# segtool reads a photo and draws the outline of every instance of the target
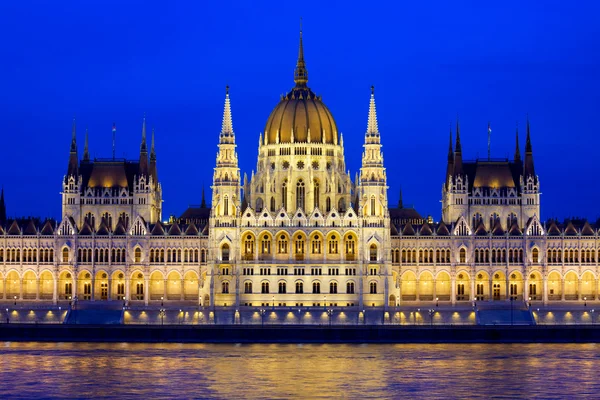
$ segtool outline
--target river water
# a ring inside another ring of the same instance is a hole
[[[600,344],[432,344],[415,345],[289,344],[254,344],[248,345],[210,344],[52,343],[0,343],[0,398],[178,398],[405,398],[600,398]]]

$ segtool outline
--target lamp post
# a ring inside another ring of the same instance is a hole
[[[430,324],[431,328],[433,324],[433,315],[435,314],[435,310],[433,309],[429,309],[428,311],[430,318]]]
[[[161,326],[164,325],[164,317],[166,313],[166,310],[163,308],[161,308],[159,312],[159,314],[161,318]]]
[[[7,325],[9,322],[9,310],[10,309],[6,308],[6,315],[7,319],[6,317]]]
[[[324,296],[324,309],[326,309],[326,296]]]
[[[594,324],[594,314],[595,310],[593,308],[591,311],[591,318],[592,316],[591,320],[593,326]]]
[[[272,300],[273,308],[274,310],[275,304],[275,298],[273,295]]]
[[[528,300],[529,300],[528,304],[528,308],[531,309],[531,305],[532,297],[529,297]]]
[[[440,298],[436,297],[436,308],[439,307],[439,299]]]
[[[161,296],[161,307],[165,306],[164,305],[164,298],[165,297]]]
[[[332,310],[331,308],[327,310],[327,312],[329,320],[329,326],[331,327],[332,322],[333,308]]]
[[[259,312],[261,316],[261,326],[264,327],[264,316],[266,312],[266,310],[262,308],[259,311]]]
[[[584,297],[584,307],[587,307],[587,297]]]
[[[14,297],[14,304],[16,307],[17,302],[16,304],[17,298],[16,294]]]

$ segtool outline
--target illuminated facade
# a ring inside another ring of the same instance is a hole
[[[227,90],[211,194],[212,203],[189,208],[181,216],[162,223],[162,190],[158,178],[154,137],[148,154],[144,120],[139,160],[90,159],[86,139],[83,158],[79,160],[74,125],[67,173],[63,181],[62,221],[6,220],[3,196],[0,205],[0,292],[5,300],[57,301],[70,300],[118,300],[141,304],[181,301],[206,307],[348,307],[360,310],[370,307],[385,308],[436,301],[446,303],[516,299],[538,301],[577,301],[598,299],[598,252],[600,248],[599,222],[575,221],[540,221],[540,181],[535,173],[529,123],[523,160],[517,143],[514,159],[463,161],[458,123],[454,146],[451,132],[446,173],[442,188],[442,222],[437,223],[424,219],[413,208],[388,207],[387,183],[373,87],[371,93],[360,173],[352,180],[345,163],[343,137],[323,100],[309,88],[301,36],[294,86],[273,110],[259,139],[257,166],[249,179],[239,171],[230,100]]]

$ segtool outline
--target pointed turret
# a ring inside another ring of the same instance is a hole
[[[532,148],[530,134],[530,126],[529,119],[527,119],[526,132],[526,144],[525,153],[524,170],[524,174],[526,178],[530,176],[536,177],[535,172],[534,166],[534,162]]]
[[[0,196],[0,227],[4,225],[5,225],[7,219],[6,214],[6,209],[4,193],[4,188],[2,188]]]
[[[149,171],[148,164],[148,156],[146,140],[146,120],[144,116],[142,127],[142,136],[140,148],[139,167],[139,172],[140,176],[147,176]]]
[[[399,199],[398,204],[398,208],[401,209],[403,208],[403,196],[401,187],[400,186]]]
[[[515,163],[519,163],[521,162],[521,158],[519,142],[519,137],[518,126],[517,124],[516,133],[516,145],[514,157],[514,161]]]
[[[462,149],[460,139],[460,127],[459,122],[457,119],[456,134],[456,139],[454,159],[454,176],[463,175],[462,153]]]
[[[70,153],[68,167],[67,176],[76,176],[78,172],[78,157],[76,139],[76,122],[73,118],[72,131],[72,139],[70,149]]]
[[[154,128],[152,129],[151,138],[151,144],[149,168],[149,175],[152,177],[155,188],[158,184],[157,169],[157,165],[156,161],[157,161],[155,149],[155,135]]]
[[[205,194],[205,190],[203,185],[202,190],[201,204],[200,207],[202,208],[206,208]]]
[[[448,184],[448,181],[450,177],[452,177],[454,170],[454,154],[452,140],[453,142],[452,131],[450,126],[449,139],[449,145],[447,163],[447,167],[445,184]]]
[[[308,79],[308,74],[304,58],[302,31],[302,20],[301,23],[300,28],[299,51],[297,63],[295,70],[294,76],[294,80],[296,84],[296,87],[305,87],[307,83]]]
[[[88,141],[88,131],[86,127],[85,138],[84,148],[83,161],[85,162],[89,162],[90,158],[89,154]]]
[[[220,137],[220,143],[222,144],[226,143],[233,144],[234,142],[234,135],[231,110],[229,94],[229,86],[226,86],[226,96],[225,100],[221,132]]]
[[[366,143],[380,143],[380,135],[378,127],[376,108],[374,93],[374,86],[371,86],[371,94],[369,108],[368,121],[366,135]]]

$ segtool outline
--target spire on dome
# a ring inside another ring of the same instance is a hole
[[[374,86],[371,86],[371,93],[369,109],[368,121],[367,132],[367,136],[379,136],[379,133],[377,120],[376,107],[374,93]]]
[[[88,131],[86,127],[85,137],[84,148],[83,161],[89,161],[90,157],[89,157],[88,138]]]
[[[145,115],[143,119],[142,132],[142,139],[141,143],[140,152],[147,153],[146,134],[146,120]]]
[[[225,138],[233,138],[234,134],[233,130],[231,108],[230,104],[229,91],[229,86],[226,86],[226,94],[224,108],[222,124],[221,137],[221,143],[223,143]]]
[[[302,18],[300,20],[300,30],[299,51],[298,58],[296,67],[294,75],[294,80],[297,87],[302,87],[306,86],[308,79],[308,74],[304,58],[303,43]]]

